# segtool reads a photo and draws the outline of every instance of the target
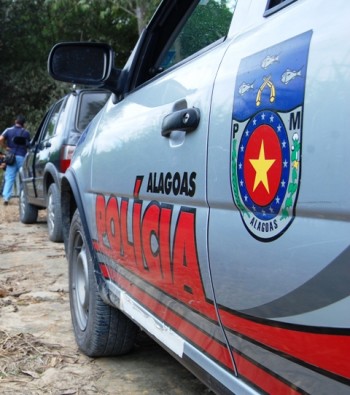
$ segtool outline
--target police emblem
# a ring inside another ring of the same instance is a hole
[[[309,31],[241,60],[237,75],[232,118],[231,175],[231,185],[235,204],[239,210],[244,224],[249,232],[257,239],[263,241],[271,241],[281,236],[294,220],[300,182],[303,111],[306,75],[309,47],[313,32]]]

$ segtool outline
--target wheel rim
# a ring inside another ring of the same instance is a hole
[[[88,263],[86,250],[81,236],[79,233],[76,238],[75,245],[75,251],[76,251],[73,271],[72,288],[72,295],[74,299],[74,313],[79,327],[81,331],[85,330],[87,325],[89,310],[89,292],[88,269]]]
[[[53,232],[55,220],[54,208],[54,203],[52,194],[49,194],[48,198],[47,211],[47,221],[48,227],[50,234]]]

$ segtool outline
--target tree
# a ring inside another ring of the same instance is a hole
[[[159,0],[151,0],[147,2],[143,0],[120,0],[115,4],[119,4],[116,6],[123,10],[127,13],[136,18],[137,21],[138,31],[139,36],[145,27],[147,22],[152,15],[155,10],[156,6],[159,4]]]
[[[160,0],[152,0],[145,2],[138,0],[0,0],[0,21],[1,25],[0,36],[0,104],[1,108],[0,127],[0,132],[13,122],[15,115],[20,112],[25,114],[28,120],[27,126],[33,133],[50,104],[67,92],[70,87],[66,84],[56,82],[47,74],[47,60],[50,50],[55,43],[62,41],[93,41],[106,42],[112,46],[116,54],[115,62],[117,67],[122,67],[129,56],[131,51],[146,20],[154,10]]]
[[[0,53],[1,65],[0,69],[1,93],[0,101],[2,112],[1,122],[2,130],[13,122],[15,115],[20,112],[26,114],[29,119],[35,119],[43,113],[37,110],[45,106],[50,98],[50,94],[57,85],[54,81],[50,80],[46,72],[46,61],[43,47],[45,43],[42,33],[42,28],[45,24],[46,18],[44,0],[26,1],[19,1],[1,0],[1,20]],[[38,9],[44,10],[38,14]]]
[[[194,53],[198,50],[212,43],[226,35],[232,19],[232,12],[227,5],[227,0],[213,0],[211,1],[207,1],[204,6],[199,5],[194,12],[186,25],[180,35],[180,42],[185,44],[181,46],[182,58],[186,57]]]

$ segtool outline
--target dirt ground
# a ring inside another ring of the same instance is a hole
[[[141,333],[133,352],[123,357],[92,359],[79,352],[75,343],[70,320],[68,294],[67,265],[63,245],[50,242],[47,235],[45,211],[40,212],[38,224],[24,225],[18,221],[18,199],[12,199],[9,206],[3,206],[0,199],[0,393],[5,395],[20,394],[30,395],[43,394],[61,395],[86,394],[114,394],[171,395],[212,394],[208,389],[149,338]]]

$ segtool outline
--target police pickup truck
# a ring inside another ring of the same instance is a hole
[[[65,245],[69,262],[70,302],[75,337],[81,350],[91,356],[118,355],[131,350],[139,326],[217,393],[252,394],[350,394],[350,135],[346,121],[349,110],[350,72],[350,1],[326,0],[164,0],[147,26],[123,69],[114,67],[112,48],[100,43],[60,43],[53,48],[49,57],[49,71],[54,79],[110,89],[114,93],[81,138],[71,164],[62,181],[62,208]]]

